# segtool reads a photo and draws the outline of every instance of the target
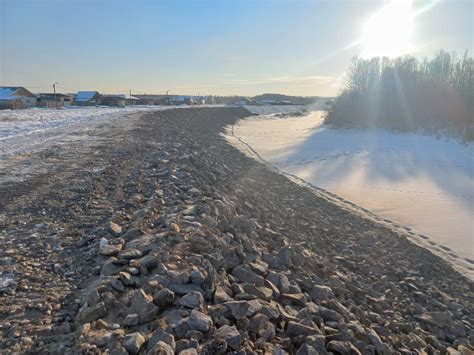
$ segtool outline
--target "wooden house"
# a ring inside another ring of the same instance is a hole
[[[30,108],[36,106],[37,100],[36,96],[24,87],[0,87],[0,109],[17,109]]]

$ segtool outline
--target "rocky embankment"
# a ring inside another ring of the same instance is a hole
[[[55,170],[3,189],[0,267],[4,282],[0,284],[0,347],[4,352],[146,354],[393,354],[472,354],[474,342],[473,315],[473,285],[443,261],[388,228],[342,209],[246,157],[228,144],[220,134],[224,126],[248,115],[247,110],[236,108],[195,108],[148,113],[131,119],[134,125],[107,126],[95,144],[67,153],[58,148],[51,152],[56,160]]]

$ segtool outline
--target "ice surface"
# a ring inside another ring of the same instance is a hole
[[[434,137],[407,133],[395,133],[380,129],[369,130],[357,129],[334,129],[323,124],[320,111],[301,117],[278,117],[274,115],[260,116],[242,120],[234,126],[231,141],[252,156],[257,155],[287,175],[293,175],[369,210],[379,216],[403,226],[411,233],[421,234],[423,239],[430,237],[425,245],[444,253],[447,257],[462,261],[471,270],[474,257],[474,144],[463,145],[452,141],[443,141]]]

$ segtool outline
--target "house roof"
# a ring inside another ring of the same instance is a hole
[[[21,96],[35,96],[29,92],[29,91],[22,87],[0,87],[0,100],[12,100],[17,98]],[[27,93],[30,95],[23,95],[19,93],[20,89],[22,89]]]
[[[74,100],[77,101],[89,101],[93,99],[97,94],[100,94],[96,91],[79,91],[75,96]]]
[[[114,94],[110,95],[106,94],[102,96],[105,98],[120,99],[134,100],[138,100],[140,99],[134,96],[131,96],[123,94]]]
[[[69,97],[74,96],[69,94],[55,93],[57,94],[51,93],[40,93],[38,94],[37,94],[39,98],[49,98],[54,99],[55,95],[57,98],[64,97]]]

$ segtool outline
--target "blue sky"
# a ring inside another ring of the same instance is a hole
[[[361,38],[366,21],[386,5],[384,1],[375,1],[221,0],[206,1],[162,0],[149,1],[97,0],[0,0],[0,80],[5,85],[23,85],[36,92],[49,90],[49,85],[57,81],[62,91],[93,90],[110,93],[121,92],[162,93],[169,89],[171,93],[196,94],[228,94],[251,95],[266,92],[278,92],[297,95],[334,95],[339,90],[344,72],[353,56],[362,54],[363,48]],[[440,49],[461,53],[473,47],[473,4],[467,0],[416,0],[412,7],[415,11],[425,9],[414,18],[411,52],[418,56],[430,55]]]

